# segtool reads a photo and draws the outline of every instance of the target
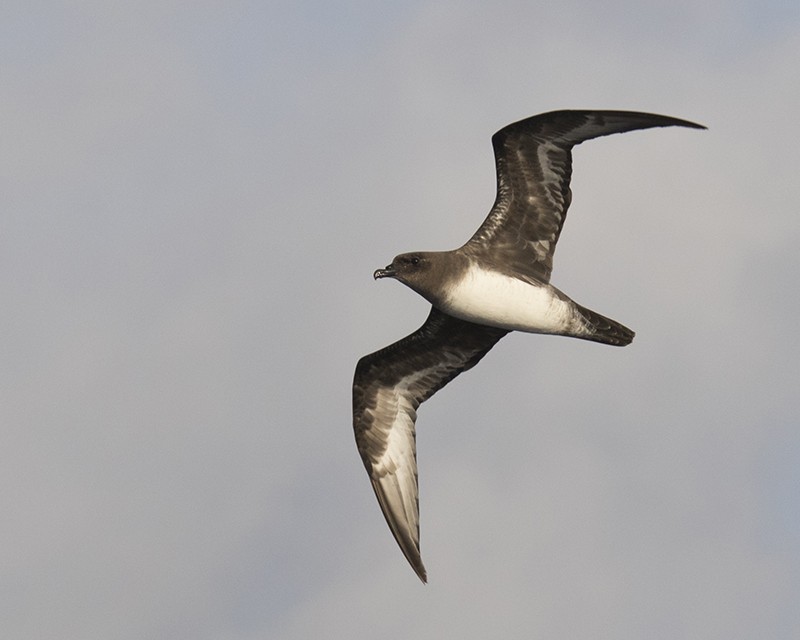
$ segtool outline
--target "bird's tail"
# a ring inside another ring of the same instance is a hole
[[[616,346],[624,346],[631,343],[635,335],[633,331],[621,324],[615,321],[586,308],[576,304],[577,310],[581,315],[586,324],[587,333],[585,335],[575,336],[588,340]]]

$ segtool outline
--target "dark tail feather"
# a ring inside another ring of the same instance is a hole
[[[577,336],[584,339],[611,345],[616,346],[624,346],[631,343],[635,335],[633,331],[621,324],[584,307],[576,305],[586,322],[588,328],[594,332],[587,335]]]

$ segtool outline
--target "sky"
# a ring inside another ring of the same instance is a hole
[[[786,1],[438,2],[36,2],[11,0],[0,7],[0,297],[0,617],[6,638],[63,640],[388,638],[794,639],[800,636],[800,382],[799,209],[800,4]],[[402,251],[456,248],[474,233],[495,198],[491,135],[508,122],[563,107],[647,110],[704,123],[708,132],[674,128],[629,133],[588,142],[574,150],[573,203],[555,257],[553,283],[579,302],[636,330],[637,338],[624,349],[548,336],[511,334],[480,363],[421,407],[417,421],[422,551],[430,584],[418,581],[388,531],[354,445],[350,388],[357,359],[417,329],[428,313],[428,303],[395,281],[373,282],[372,272]]]

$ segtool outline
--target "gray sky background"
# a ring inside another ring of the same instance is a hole
[[[0,177],[4,202],[0,214],[0,617],[6,638],[225,640],[336,638],[794,639],[800,636],[800,339],[798,335],[800,4],[787,1],[562,2],[160,2],[4,2],[0,12]],[[454,248],[475,231],[495,197],[490,135],[511,121],[560,107],[649,110],[705,123],[709,132],[664,128],[587,142],[574,153],[573,205],[557,252],[553,282],[576,300],[637,330],[635,343],[623,350],[567,339],[516,334],[504,339],[482,363],[421,407],[418,427],[423,555],[431,581],[424,587],[408,567],[383,521],[354,446],[349,388],[356,359],[418,328],[428,304],[396,282],[372,282],[371,272],[404,250]]]

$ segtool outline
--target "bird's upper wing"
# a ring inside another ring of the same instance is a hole
[[[616,133],[653,127],[674,126],[705,128],[701,125],[670,117],[646,113],[619,111],[556,111],[539,115],[508,125],[496,133],[492,139],[495,157],[497,178],[497,197],[489,215],[474,235],[464,246],[465,251],[479,256],[481,260],[490,261],[515,275],[532,278],[545,283],[549,281],[554,251],[570,204],[571,148],[585,140]]]
[[[419,524],[415,429],[416,410],[418,406],[462,372],[475,365],[507,331],[463,321],[432,308],[426,322],[415,332],[395,343],[360,359],[356,368],[353,386],[353,412],[355,436],[358,448],[385,518],[404,555],[422,580],[427,581],[419,550]]]

